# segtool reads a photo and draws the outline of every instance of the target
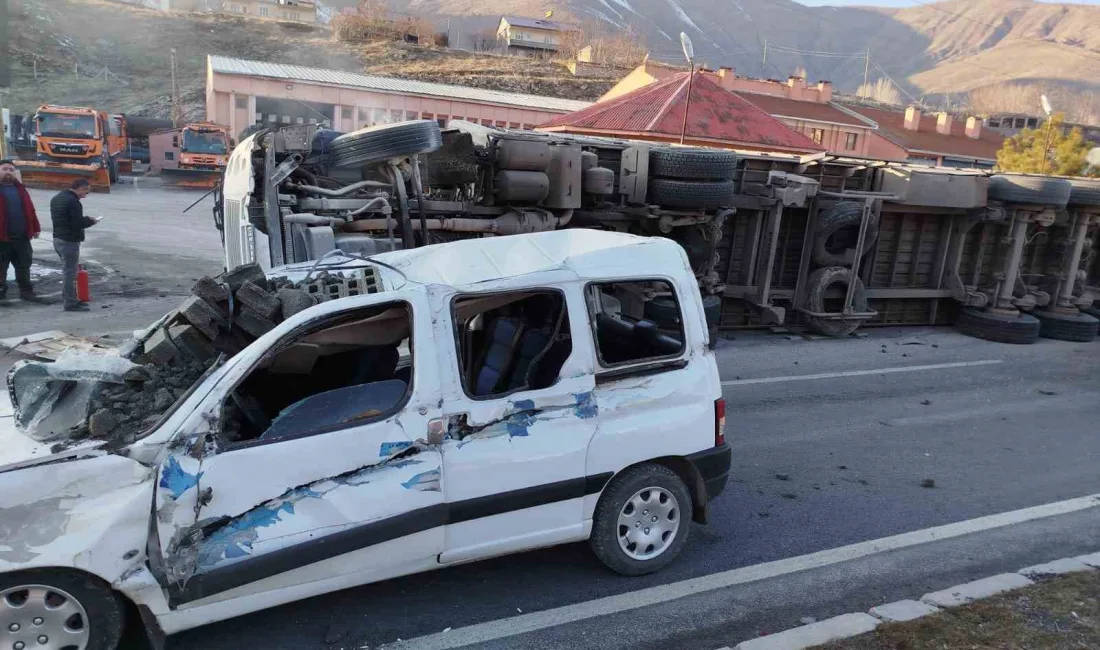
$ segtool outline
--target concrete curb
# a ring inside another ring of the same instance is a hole
[[[873,630],[883,622],[905,622],[940,612],[945,608],[955,607],[1034,584],[1033,579],[1079,572],[1100,570],[1100,552],[1063,559],[1023,568],[1016,572],[997,575],[926,594],[919,601],[903,600],[874,607],[867,613],[851,613],[738,643],[733,650],[800,650],[864,634]],[[718,650],[732,650],[727,646]]]

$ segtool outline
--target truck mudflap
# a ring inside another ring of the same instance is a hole
[[[217,185],[223,174],[223,170],[173,169],[166,168],[161,170],[161,177],[165,186],[170,187],[205,189],[212,189]]]
[[[108,169],[98,163],[88,164],[81,164],[34,160],[17,160],[13,162],[19,171],[23,184],[29,187],[51,189],[67,189],[73,181],[82,178],[86,179],[90,182],[92,191],[110,193],[110,177]]]

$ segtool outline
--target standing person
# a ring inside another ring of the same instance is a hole
[[[28,301],[37,301],[31,280],[32,250],[31,239],[37,238],[40,232],[40,226],[31,197],[20,181],[16,167],[11,160],[0,160],[0,301],[6,300],[7,288],[7,276],[9,264],[15,268],[15,277],[19,290],[21,299]]]
[[[89,312],[88,304],[78,300],[76,289],[80,247],[85,238],[84,230],[99,222],[100,218],[85,217],[81,200],[90,193],[90,182],[85,179],[76,179],[69,188],[59,193],[52,199],[50,204],[53,232],[54,248],[63,262],[63,286],[64,310],[71,312]]]

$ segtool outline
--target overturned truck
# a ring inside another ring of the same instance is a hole
[[[1100,181],[923,167],[820,155],[760,154],[678,147],[668,144],[496,129],[456,120],[442,131],[431,121],[412,121],[339,134],[306,124],[255,133],[233,151],[215,209],[215,222],[223,235],[226,269],[254,261],[266,268],[321,258],[336,251],[360,255],[461,239],[569,228],[590,228],[672,238],[683,246],[700,284],[711,330],[788,324],[828,335],[847,335],[862,325],[957,324],[965,333],[1006,342],[1031,342],[1043,335],[1079,338],[1097,334],[1093,302],[1098,273],[1093,248],[1100,219]],[[651,300],[647,316],[659,321],[665,303]]]

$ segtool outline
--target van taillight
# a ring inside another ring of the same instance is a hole
[[[715,447],[725,444],[726,411],[724,398],[715,399]]]

